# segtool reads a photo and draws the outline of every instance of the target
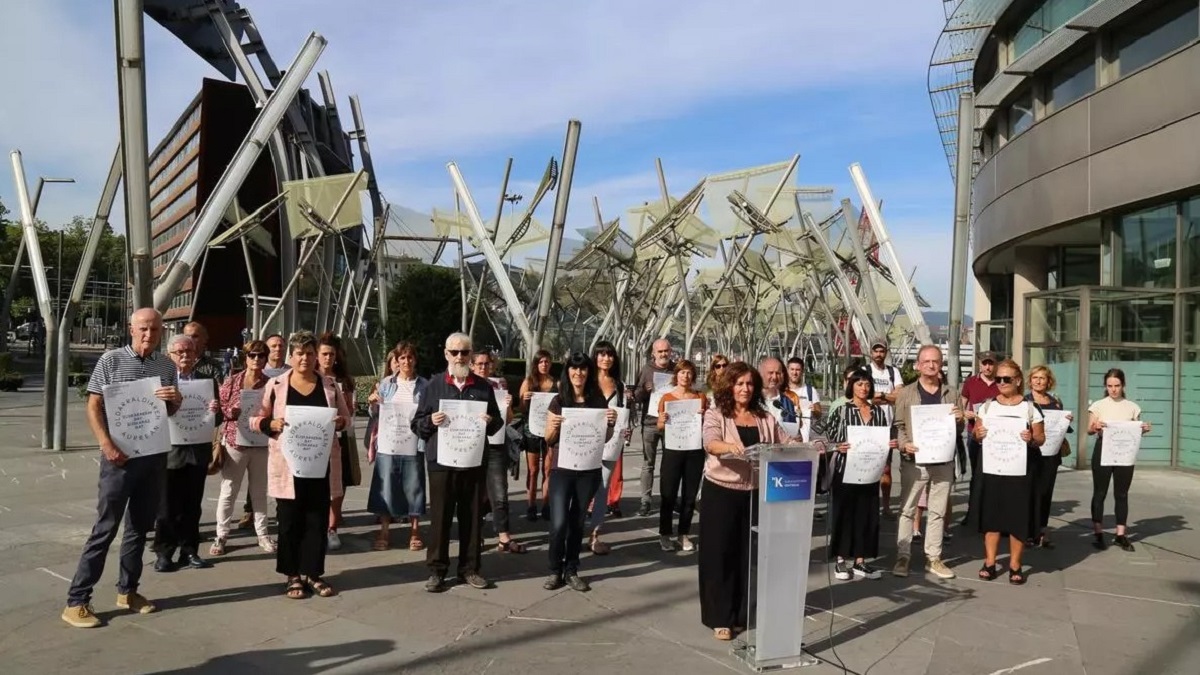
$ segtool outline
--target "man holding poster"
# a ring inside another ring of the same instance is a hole
[[[119,414],[109,417],[105,399],[105,387],[157,377],[159,386],[152,393],[169,417],[177,411],[182,399],[177,384],[175,364],[157,351],[163,331],[162,315],[152,307],[135,311],[130,319],[131,345],[105,352],[99,359],[88,382],[87,418],[101,451],[97,519],[87,541],[69,590],[67,606],[62,613],[62,619],[75,628],[93,628],[102,624],[91,608],[92,590],[102,575],[108,550],[128,509],[129,515],[120,550],[120,573],[117,585],[116,607],[143,614],[153,612],[156,606],[138,592],[147,533],[154,523],[165,478],[168,443],[155,453],[141,453],[133,457],[120,447],[110,432],[110,423],[124,424]]]
[[[895,424],[901,455],[901,497],[902,505],[897,534],[897,560],[893,570],[894,576],[905,577],[909,572],[915,515],[921,495],[928,488],[928,517],[924,542],[926,570],[943,579],[954,578],[955,574],[941,560],[945,523],[948,516],[950,491],[954,476],[954,458],[957,436],[962,433],[963,415],[957,404],[958,394],[941,380],[942,356],[941,349],[934,345],[925,345],[919,350],[917,362],[918,380],[898,390],[895,403]]]
[[[437,593],[446,590],[445,576],[449,568],[449,541],[452,525],[457,517],[459,537],[458,580],[478,589],[489,588],[490,582],[480,574],[482,546],[482,498],[485,476],[482,460],[486,436],[494,434],[502,428],[504,421],[488,381],[473,374],[469,365],[473,346],[469,335],[454,332],[445,341],[446,371],[432,375],[412,422],[413,432],[424,441],[429,483],[431,522],[431,538],[427,550],[427,563],[432,574],[425,585],[426,592]],[[466,437],[459,413],[442,412],[444,408],[467,408],[474,404],[486,410],[479,419],[485,430],[479,441],[474,465],[464,465],[461,454],[439,457],[439,444],[445,444],[447,452]]]

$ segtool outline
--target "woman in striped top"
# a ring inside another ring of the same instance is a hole
[[[367,505],[369,511],[379,517],[381,526],[373,547],[378,551],[389,549],[389,526],[394,520],[407,518],[410,525],[409,550],[418,551],[425,549],[419,530],[419,520],[425,511],[425,462],[421,453],[410,455],[378,453],[378,431],[380,404],[392,401],[417,405],[429,381],[415,374],[416,350],[412,343],[400,342],[387,354],[386,361],[389,374],[380,381],[368,399],[370,414],[368,425],[368,460],[374,467]]]
[[[837,451],[833,459],[830,508],[832,517],[830,532],[830,555],[836,556],[835,577],[840,580],[849,580],[853,577],[879,580],[881,573],[866,563],[866,558],[877,558],[880,527],[880,498],[879,481],[869,484],[844,484],[847,455],[852,449],[848,441],[848,427],[855,426],[889,427],[889,420],[885,410],[872,402],[875,396],[873,377],[868,369],[858,369],[848,375],[845,393],[848,402],[837,409],[828,426],[828,434]],[[889,442],[889,451],[897,445],[894,439]],[[847,565],[847,559],[853,559],[853,565]]]

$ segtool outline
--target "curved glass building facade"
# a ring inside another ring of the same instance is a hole
[[[941,122],[934,72],[942,80],[955,51],[944,46],[968,25],[974,40],[959,56],[976,101],[975,156],[971,233],[978,348],[1007,352],[1025,366],[1049,364],[1058,378],[1058,393],[1078,415],[1103,394],[1103,372],[1119,366],[1128,374],[1128,397],[1140,403],[1155,430],[1146,440],[1138,464],[1200,470],[1200,76],[1200,0],[1045,0],[997,2],[962,0],[952,13],[930,68],[930,91]],[[1079,434],[1077,462],[1087,462],[1086,438]]]

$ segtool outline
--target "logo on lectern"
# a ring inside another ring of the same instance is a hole
[[[766,481],[766,502],[809,500],[812,496],[813,464],[812,460],[800,460],[796,461],[775,461],[767,464]]]

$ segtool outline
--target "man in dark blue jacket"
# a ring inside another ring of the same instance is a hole
[[[449,417],[441,409],[441,401],[474,401],[486,404],[486,435],[495,434],[504,424],[489,382],[472,374],[469,365],[472,350],[471,337],[455,332],[447,338],[445,345],[447,370],[432,376],[412,422],[413,432],[424,441],[429,480],[431,523],[431,539],[427,551],[427,563],[432,573],[424,588],[435,593],[446,589],[445,579],[449,566],[449,542],[452,523],[457,516],[459,533],[458,580],[475,588],[486,589],[491,583],[480,574],[482,547],[482,499],[485,476],[481,458],[486,438],[481,439],[477,462],[472,466],[463,466],[462,458],[439,457],[439,437],[449,424]]]

